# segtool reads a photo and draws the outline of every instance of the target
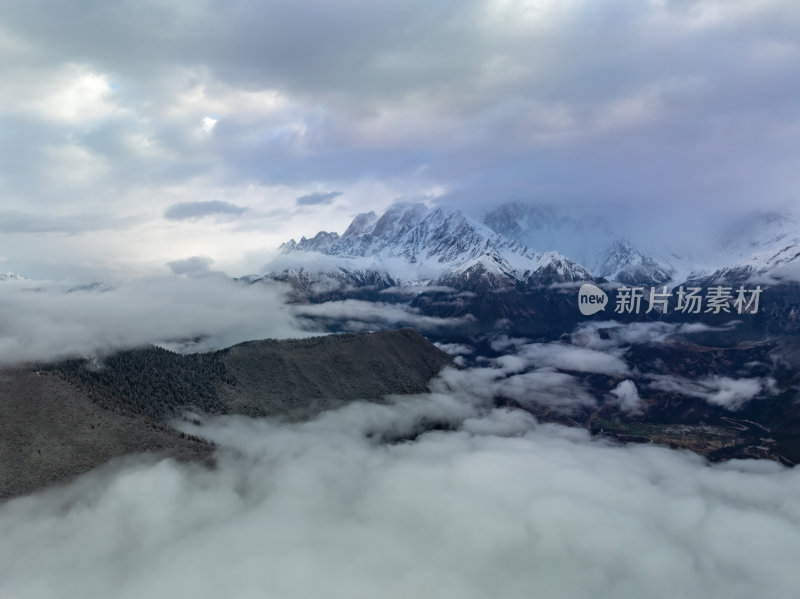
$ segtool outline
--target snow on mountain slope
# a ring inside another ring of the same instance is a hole
[[[440,208],[430,209],[423,204],[398,203],[392,206],[378,219],[373,213],[359,214],[341,237],[334,233],[320,233],[311,240],[291,241],[282,247],[283,251],[315,251],[337,256],[352,257],[380,256],[386,258],[402,258],[410,262],[431,262],[459,264],[482,255],[491,246],[496,247],[503,243],[500,237],[484,226],[469,219],[459,211]]]
[[[644,254],[632,246],[628,240],[620,239],[611,244],[604,254],[604,259],[596,271],[599,276],[630,285],[656,285],[667,282],[672,278],[673,268],[658,262],[650,256]]]
[[[548,285],[554,283],[566,283],[595,280],[592,273],[582,266],[559,253],[554,251],[539,253],[532,263],[531,268],[524,273],[524,279],[527,285]]]
[[[768,282],[773,281],[800,281],[800,225],[788,216],[771,213],[749,215],[724,232],[718,251],[711,251],[696,262],[707,264],[707,268],[697,268],[697,272],[685,278],[689,280],[701,281],[705,284],[739,284],[751,280]]]
[[[282,253],[294,255],[298,252],[315,252],[338,258],[336,265],[339,270],[366,269],[384,271],[393,278],[403,282],[427,281],[439,285],[469,286],[479,279],[483,281],[480,285],[492,288],[522,284],[548,284],[593,279],[588,270],[557,252],[536,252],[497,233],[487,226],[468,217],[458,210],[414,204],[394,204],[380,218],[371,212],[357,216],[343,235],[323,232],[311,239],[292,240],[281,246]]]
[[[788,242],[781,247],[759,252],[735,263],[718,269],[705,277],[694,277],[704,281],[705,285],[716,284],[739,284],[749,281],[759,282],[800,281],[800,239]]]
[[[731,242],[729,246],[733,251],[737,251],[742,258],[736,264],[751,266],[756,273],[763,275],[777,275],[788,270],[790,266],[796,265],[800,259],[800,226],[795,220],[783,215],[769,213],[762,215],[758,218],[746,223],[744,227],[731,233]]]
[[[800,280],[800,224],[784,214],[752,212],[733,220],[720,215],[720,223],[709,224],[706,238],[689,239],[678,223],[673,244],[666,243],[664,247],[643,247],[635,245],[627,239],[629,234],[638,233],[637,239],[647,238],[638,227],[643,223],[630,221],[585,207],[545,205],[530,205],[514,203],[502,205],[484,215],[483,222],[499,235],[518,242],[534,251],[555,250],[584,265],[595,275],[623,283],[640,285],[679,284],[687,280],[730,281],[746,280],[751,277],[764,277],[782,280]]]
[[[724,232],[724,237],[721,244],[722,250],[731,257],[742,259],[750,258],[766,252],[778,250],[782,247],[800,241],[800,229],[798,222],[786,215],[769,212],[750,214],[745,216],[732,223]]]
[[[281,246],[287,269],[296,268],[299,261],[318,262],[323,255],[328,265],[316,267],[316,272],[335,273],[335,279],[354,285],[361,281],[391,280],[398,284],[439,284],[464,288],[526,287],[590,280],[600,277],[630,285],[654,286],[664,284],[676,285],[686,281],[743,281],[756,276],[800,280],[800,231],[794,220],[777,214],[749,215],[717,235],[710,235],[704,249],[693,248],[691,253],[680,253],[687,248],[659,248],[655,252],[635,246],[624,237],[623,227],[603,214],[551,206],[506,204],[484,215],[482,223],[467,216],[459,210],[400,202],[379,216],[372,212],[357,215],[343,235],[323,231],[310,239],[292,240]],[[680,230],[675,244],[681,246]]]
[[[515,203],[506,203],[483,215],[483,222],[494,231],[508,239],[516,241],[537,252],[556,251],[589,268],[595,268],[600,251],[609,246],[620,234],[611,222],[599,214],[592,214],[586,209],[581,209],[579,215],[569,209],[550,204],[534,205]]]
[[[522,244],[534,251],[556,251],[585,266],[598,276],[629,284],[658,284],[670,279],[674,269],[667,260],[636,248],[628,241],[620,238],[624,233],[619,224],[599,213],[594,213],[587,208],[565,208],[552,205],[529,205],[509,202],[483,215],[483,222],[498,234]]]
[[[295,251],[319,252],[324,253],[328,252],[333,245],[339,240],[339,235],[334,232],[320,231],[317,235],[310,239],[302,237],[299,243],[292,239],[288,242],[281,245],[279,249],[285,253]]]

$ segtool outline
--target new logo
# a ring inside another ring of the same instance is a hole
[[[608,302],[608,296],[602,289],[592,284],[587,283],[581,286],[578,293],[578,302],[580,313],[586,316],[592,315],[602,310],[604,310]]]

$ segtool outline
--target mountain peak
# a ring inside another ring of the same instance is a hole
[[[612,279],[630,285],[656,285],[664,283],[671,279],[674,270],[668,265],[662,265],[652,257],[643,253],[637,249],[627,239],[621,238],[612,242],[604,253],[597,272],[599,276]]]
[[[536,252],[557,251],[572,260],[590,267],[594,266],[598,255],[614,238],[619,237],[617,224],[595,209],[585,207],[550,204],[524,204],[516,202],[501,205],[483,215],[483,223],[499,235],[519,243]]]
[[[354,237],[363,234],[377,222],[378,217],[374,211],[370,211],[370,212],[358,214],[353,220],[343,235],[342,238]]]
[[[296,251],[327,253],[330,249],[340,238],[338,234],[334,232],[319,231],[311,240],[303,236],[299,243],[292,239],[288,242],[284,243],[279,246],[279,250],[283,253],[288,253]]]
[[[525,275],[538,284],[546,285],[551,277],[553,282],[588,280],[593,278],[587,270],[557,252],[533,252],[523,245],[499,234],[486,225],[469,217],[459,210],[451,207],[429,207],[420,203],[399,203],[391,206],[379,217],[372,212],[357,215],[341,238],[334,233],[322,232],[310,240],[291,241],[281,246],[283,252],[306,251],[318,252],[344,259],[340,268],[353,270],[364,267],[363,257],[378,263],[367,268],[378,270],[385,269],[394,279],[435,282],[452,280],[494,288],[519,284]]]

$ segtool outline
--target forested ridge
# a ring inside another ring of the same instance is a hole
[[[220,398],[219,388],[222,383],[235,384],[235,380],[229,375],[219,352],[183,355],[155,346],[122,352],[107,357],[100,363],[89,362],[85,359],[72,359],[47,367],[89,392],[93,399],[108,409],[128,411],[159,419],[175,415],[181,408],[192,406],[207,413],[224,414],[228,411]]]

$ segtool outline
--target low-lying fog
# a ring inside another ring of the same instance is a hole
[[[800,551],[800,473],[766,461],[741,461],[711,466],[698,456],[650,446],[621,447],[589,438],[585,431],[537,423],[526,413],[486,408],[482,398],[467,391],[476,372],[449,370],[430,394],[399,398],[391,405],[356,403],[300,425],[225,416],[182,427],[219,444],[217,470],[173,462],[133,459],[84,476],[68,486],[0,505],[0,596],[16,598],[122,598],[391,597],[471,598],[486,597],[666,597],[786,598],[797,592],[796,557]],[[444,429],[415,436],[422,422],[445,424]]]
[[[651,377],[640,390],[627,376],[635,374],[625,358],[626,346],[694,332],[663,323],[617,326],[598,334],[599,323],[578,328],[569,342],[539,343],[497,335],[491,346],[501,357],[481,359],[465,344],[442,345],[471,368],[446,370],[434,381],[431,394],[396,398],[388,405],[356,403],[300,425],[230,416],[204,420],[200,426],[180,422],[179,427],[217,442],[217,469],[137,457],[110,464],[65,486],[0,504],[0,597],[18,599],[78,598],[282,598],[429,597],[433,598],[664,597],[786,598],[797,594],[796,556],[800,554],[800,472],[766,461],[733,461],[713,466],[694,454],[644,445],[621,446],[589,437],[584,430],[539,424],[525,412],[491,408],[491,398],[499,394],[566,413],[597,401],[571,372],[603,373],[624,379],[606,399],[636,413],[648,388],[672,390],[734,409],[771,387],[769,378],[687,380],[671,376]],[[214,279],[172,277],[120,284],[104,292],[39,289],[24,281],[3,287],[0,303],[16,318],[5,321],[0,336],[0,362],[107,351],[151,341],[202,337],[198,350],[251,338],[307,335],[302,313],[286,307],[280,290],[249,287]],[[400,307],[342,302],[313,308],[318,314],[353,321],[354,328],[394,324],[446,326],[448,322],[429,322]]]

